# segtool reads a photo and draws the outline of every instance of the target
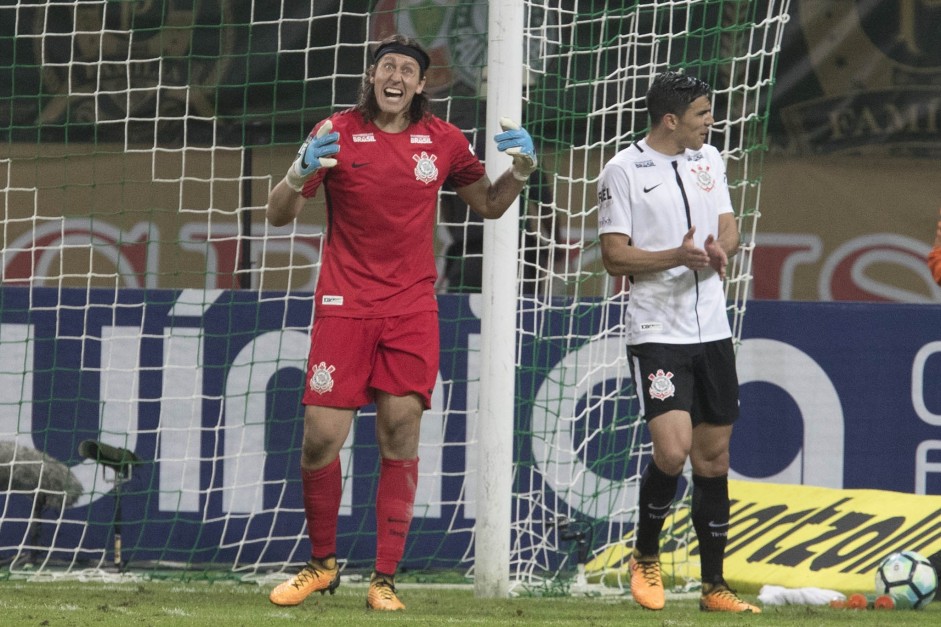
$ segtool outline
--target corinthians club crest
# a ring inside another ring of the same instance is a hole
[[[332,375],[336,367],[332,365],[328,366],[323,361],[318,364],[313,366],[309,384],[310,389],[315,392],[322,395],[331,391],[334,386],[334,380]]]
[[[435,164],[437,156],[433,154],[429,155],[427,152],[423,151],[419,154],[412,155],[413,160],[417,162],[414,171],[416,180],[427,184],[438,178],[438,170]]]
[[[694,168],[690,168],[694,176],[698,187],[707,193],[715,187],[715,181],[710,171],[710,167],[708,165],[704,167],[701,163]]]
[[[662,401],[675,395],[675,387],[671,380],[675,375],[671,372],[665,372],[661,369],[657,369],[656,373],[649,374],[648,378],[651,382],[649,390],[649,395],[654,399]]]
[[[215,92],[234,50],[235,37],[230,3],[213,1],[195,3],[184,0],[166,0],[162,2],[123,2],[51,3],[35,10],[33,30],[45,36],[34,38],[35,58],[42,63],[43,92],[49,96],[38,114],[37,123],[42,125],[69,122],[98,125],[104,131],[111,129],[133,141],[154,141],[154,123],[161,122],[161,131],[181,131],[183,118],[189,116],[212,118],[215,113]],[[159,139],[175,139],[162,134]]]

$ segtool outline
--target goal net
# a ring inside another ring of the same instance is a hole
[[[433,58],[425,86],[436,112],[461,127],[483,157],[494,130],[485,128],[485,102],[500,77],[487,68],[487,3],[464,0],[332,0],[318,3],[46,1],[0,5],[0,195],[3,211],[0,335],[0,562],[9,573],[162,572],[172,570],[254,577],[291,570],[310,555],[300,494],[301,394],[316,280],[327,219],[323,196],[311,200],[295,224],[274,229],[263,221],[267,192],[279,181],[311,126],[331,112],[354,105],[371,43],[396,30],[420,39]],[[692,72],[715,86],[713,142],[724,154],[743,242],[728,279],[729,312],[738,338],[747,299],[770,96],[788,2],[731,0],[607,1],[524,1],[522,122],[535,138],[541,165],[521,198],[517,333],[514,449],[510,577],[518,587],[549,588],[590,577],[619,586],[618,549],[630,541],[639,471],[649,450],[627,371],[620,319],[627,294],[600,266],[595,182],[605,161],[646,131],[643,96],[654,75],[669,68]],[[442,348],[440,377],[422,425],[419,493],[402,571],[473,576],[474,520],[487,503],[476,503],[477,401],[480,389],[482,227],[447,188],[441,194],[437,235]],[[338,541],[341,561],[350,572],[371,567],[375,548],[373,502],[379,462],[375,446],[374,407],[364,407],[340,457],[345,478]],[[678,548],[675,585],[683,586],[699,572],[680,501],[665,541]]]

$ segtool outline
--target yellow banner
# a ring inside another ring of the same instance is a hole
[[[875,490],[844,490],[806,486],[730,481],[731,511],[729,540],[726,552],[725,575],[730,584],[745,590],[756,590],[765,584],[793,587],[819,587],[845,592],[873,592],[876,566],[890,553],[902,550],[912,550],[927,557],[941,551],[941,496],[926,496]],[[684,580],[699,577],[698,548],[687,509],[680,509],[671,523],[674,537],[682,537],[690,530],[688,547],[666,542],[660,551],[666,587],[682,586]],[[607,548],[587,564],[586,571],[592,580],[617,578],[624,581],[633,538],[625,537],[624,544]]]

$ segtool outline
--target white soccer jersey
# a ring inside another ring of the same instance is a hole
[[[687,150],[682,154],[671,157],[654,151],[642,140],[619,152],[605,165],[598,183],[599,215],[599,234],[620,233],[630,237],[632,245],[644,250],[659,251],[678,247],[691,224],[696,227],[695,244],[702,249],[708,235],[718,236],[718,215],[733,211],[727,184],[724,162],[716,148],[706,144],[700,151]],[[631,279],[626,318],[628,345],[652,342],[679,344],[706,342],[731,337],[723,287],[718,274],[711,267],[695,272],[683,266],[660,272],[634,275]]]

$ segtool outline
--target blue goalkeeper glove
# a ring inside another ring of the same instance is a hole
[[[336,166],[337,160],[331,157],[339,152],[339,133],[332,132],[332,122],[328,119],[318,130],[315,136],[309,136],[298,151],[296,160],[292,164],[284,178],[287,183],[296,193],[301,191],[307,178],[318,169],[322,167],[330,168]]]
[[[496,135],[494,139],[497,143],[497,149],[511,156],[513,160],[512,171],[513,177],[520,181],[527,181],[530,175],[536,170],[537,162],[533,141],[529,133],[518,124],[510,119],[503,116],[500,120],[500,125],[504,132]]]

